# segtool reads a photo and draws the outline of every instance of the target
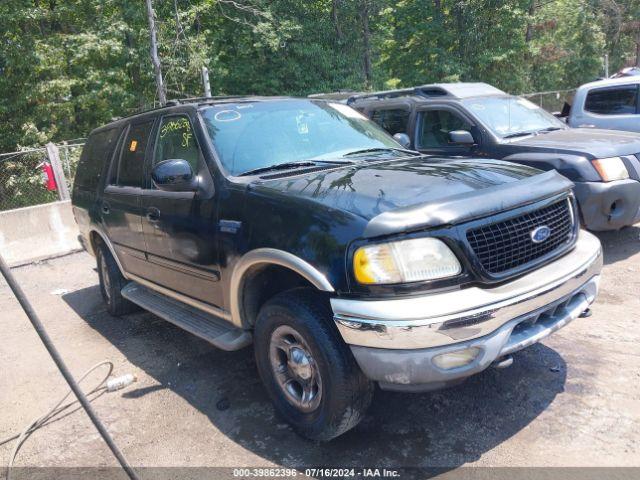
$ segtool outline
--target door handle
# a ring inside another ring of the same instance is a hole
[[[103,214],[109,214],[110,212],[110,207],[108,203],[107,202],[103,202],[101,209]]]
[[[157,222],[160,218],[160,211],[158,208],[154,207],[148,207],[147,210],[146,217],[148,221],[153,222]]]

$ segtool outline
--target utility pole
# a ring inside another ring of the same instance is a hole
[[[609,57],[608,53],[605,53],[604,58],[604,64],[605,78],[609,78]]]
[[[208,68],[206,66],[202,66],[201,70],[202,74],[202,78],[204,91],[204,96],[207,97],[211,97],[211,92]]]
[[[146,0],[147,11],[150,33],[150,53],[151,59],[154,69],[155,77],[159,100],[161,105],[165,105],[167,100],[163,81],[160,61],[157,48],[157,35],[155,23],[155,16],[152,4],[152,0]]]
[[[365,80],[366,87],[369,91],[372,86],[372,65],[371,54],[370,37],[371,35],[369,23],[369,18],[371,14],[371,9],[370,0],[361,0],[360,5],[360,12],[362,32],[363,50],[363,61]]]

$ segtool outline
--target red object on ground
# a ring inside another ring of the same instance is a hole
[[[54,174],[51,164],[47,162],[43,162],[41,165],[42,171],[43,183],[46,189],[50,191],[54,191],[57,190],[57,185]]]

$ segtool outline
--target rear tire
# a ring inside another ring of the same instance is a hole
[[[340,435],[357,425],[364,415],[371,402],[373,394],[373,384],[364,375],[357,364],[349,348],[343,341],[332,320],[332,313],[327,301],[312,289],[298,288],[278,294],[271,299],[261,308],[256,323],[254,341],[256,360],[260,376],[277,411],[301,435],[313,440],[327,441]]]
[[[140,310],[138,306],[124,298],[121,293],[122,288],[129,282],[124,277],[110,251],[104,244],[100,244],[96,252],[97,267],[99,276],[100,291],[107,307],[108,312],[113,316],[120,316]]]

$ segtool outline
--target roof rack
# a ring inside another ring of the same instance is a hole
[[[114,117],[110,120],[113,122],[121,120],[142,114],[166,108],[185,104],[200,103],[204,103],[208,101],[213,101],[240,98],[246,98],[249,96],[243,95],[220,95],[222,96],[196,97],[188,97],[180,99],[170,99],[163,105],[148,108],[138,109],[135,111],[126,115]]]
[[[350,105],[356,101],[369,98],[394,98],[408,96],[433,97],[444,96],[450,95],[448,91],[442,87],[431,85],[423,85],[421,86],[413,87],[402,89],[398,89],[374,92],[363,94],[353,95],[347,100],[347,104]]]
[[[352,96],[346,103],[350,105],[359,99],[374,98],[391,98],[407,96],[411,96],[424,98],[445,97],[451,97],[460,99],[491,95],[507,95],[504,91],[498,89],[488,84],[480,82],[456,82],[454,83],[438,83],[425,85],[402,89],[384,91]]]
[[[194,97],[190,97],[175,99],[168,100],[165,106],[174,106],[182,104],[197,103],[211,101],[223,100],[241,98],[246,98],[250,95],[221,95],[219,96],[210,96]]]

